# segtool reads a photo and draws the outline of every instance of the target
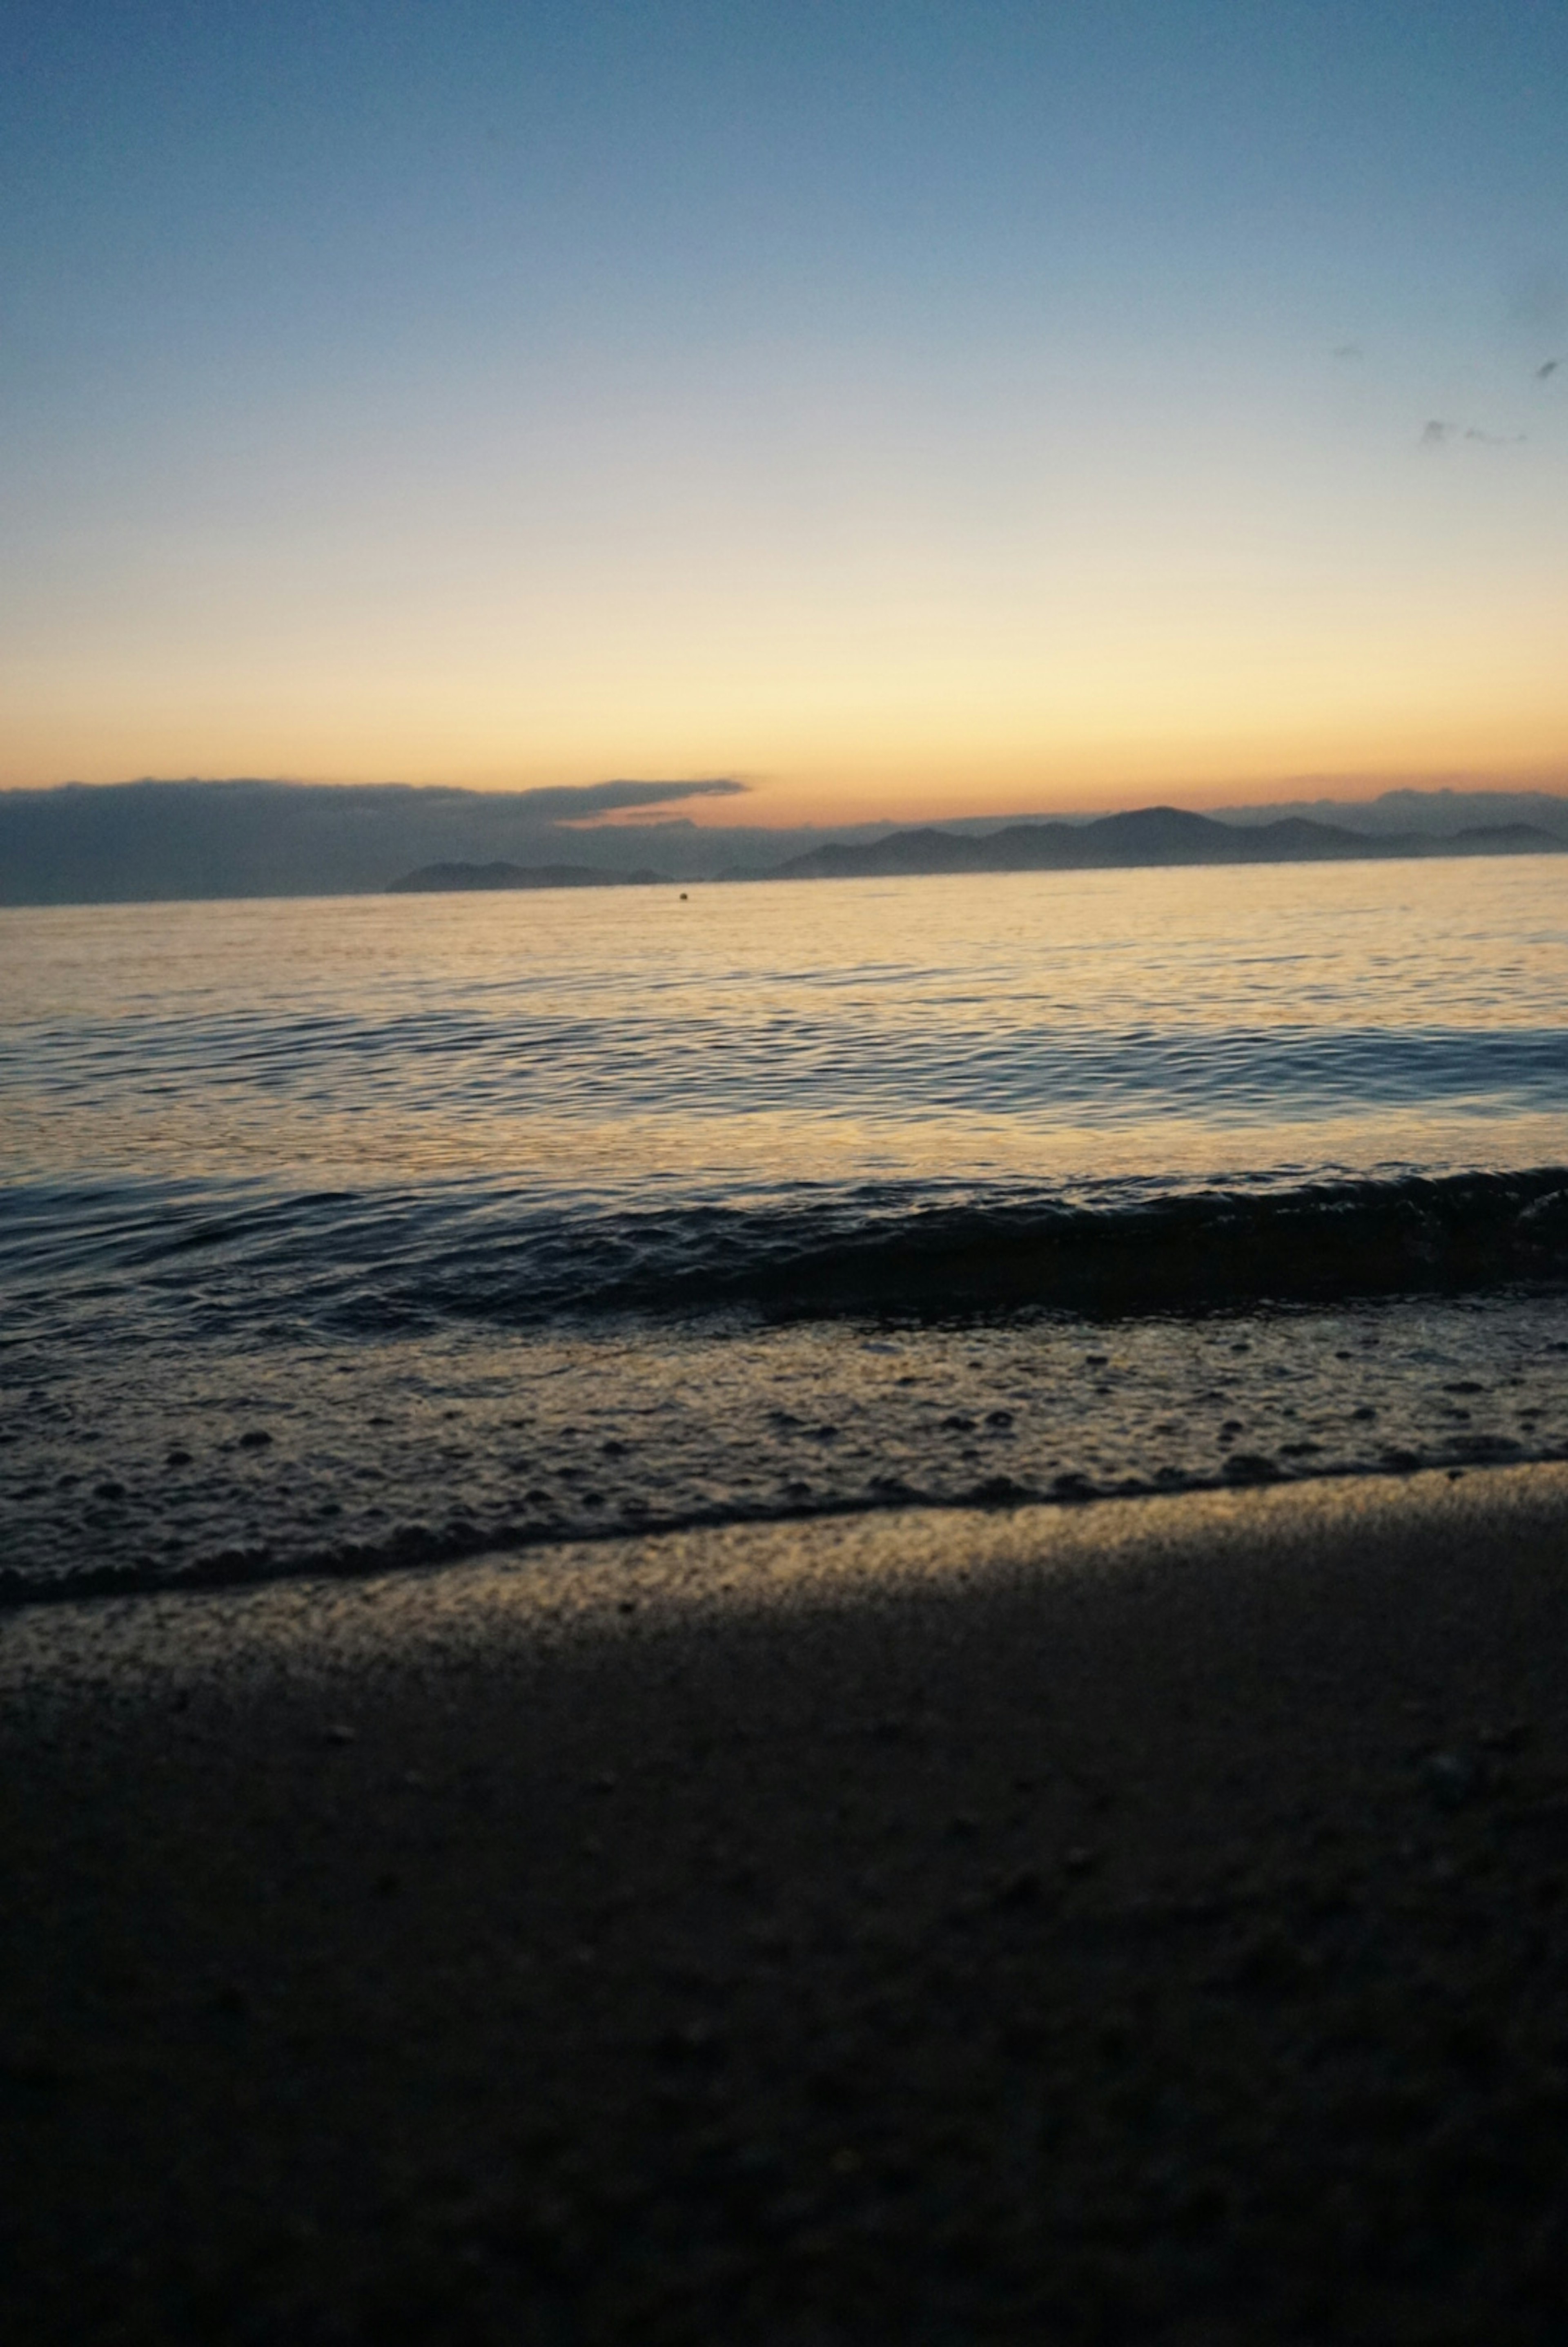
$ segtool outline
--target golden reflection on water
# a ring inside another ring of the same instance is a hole
[[[1034,1184],[1406,1163],[1545,1163],[1565,1153],[1568,1077],[1552,1095],[1552,1053],[1568,992],[1563,864],[1543,858],[1002,876],[17,910],[0,913],[0,986],[8,1011],[0,1053],[0,1163],[12,1176],[256,1177],[293,1186],[484,1178],[543,1196],[674,1198],[804,1184]],[[1546,1077],[1531,1096],[1499,1102],[1488,1040],[1532,1030]],[[1448,1036],[1442,1092],[1380,1080],[1404,1037]],[[1299,1077],[1282,1088],[1248,1056],[1259,1040],[1289,1036]],[[1350,1074],[1337,1038],[1362,1037]]]

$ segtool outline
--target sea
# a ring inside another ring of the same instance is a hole
[[[1568,862],[1535,857],[4,909],[0,923],[0,1602],[433,1567],[459,1557],[703,1524],[913,1507],[1111,1506],[1126,1495],[1568,1457]]]

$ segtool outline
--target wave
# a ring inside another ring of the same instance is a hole
[[[1282,1192],[1212,1191],[1112,1207],[1025,1202],[953,1206],[851,1220],[834,1212],[681,1234],[681,1249],[655,1248],[645,1264],[607,1280],[599,1296],[610,1306],[658,1309],[703,1302],[745,1304],[788,1317],[869,1312],[925,1315],[1035,1306],[1091,1315],[1196,1310],[1261,1302],[1320,1302],[1362,1296],[1471,1290],[1568,1274],[1568,1171],[1553,1169],[1530,1174],[1316,1184]]]
[[[685,1317],[740,1310],[772,1318],[823,1318],[860,1314],[922,1318],[1034,1308],[1109,1317],[1559,1283],[1568,1273],[1568,1167],[1420,1176],[1417,1174],[1077,1198],[913,1192],[893,1185],[825,1195],[802,1189],[752,1203],[691,1201],[631,1211],[532,1203],[496,1184],[292,1194],[192,1184],[12,1191],[0,1200],[0,1277],[19,1309],[85,1311],[136,1290],[146,1311],[178,1310],[192,1326],[244,1314],[257,1337],[270,1325],[370,1337],[463,1319],[525,1327],[616,1314]]]

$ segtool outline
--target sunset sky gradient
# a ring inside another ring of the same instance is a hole
[[[1157,794],[1200,805],[1407,778],[1568,779],[1568,10],[1543,0],[1118,0],[551,5],[13,0],[0,40],[0,784],[236,774],[526,787],[629,777],[738,776],[749,821],[785,824],[1128,804]]]

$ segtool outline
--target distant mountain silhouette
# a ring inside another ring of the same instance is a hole
[[[1564,851],[1568,841],[1526,823],[1477,827],[1446,839],[1413,832],[1380,837],[1299,817],[1243,827],[1171,807],[1156,806],[1076,824],[1044,822],[1011,825],[987,835],[959,834],[932,827],[897,832],[868,844],[829,844],[783,862],[771,877],[810,878],[1318,861]]]
[[[555,864],[525,867],[504,860],[481,864],[449,862],[425,866],[389,884],[388,893],[428,893],[522,889],[554,889],[614,886],[670,885],[661,874],[648,869],[623,872],[575,865]]]
[[[734,795],[731,784],[624,782],[493,793],[436,785],[316,784],[235,778],[0,790],[0,907],[383,893],[392,874],[414,878],[439,866],[468,868],[461,880],[420,881],[419,887],[584,886],[638,878],[651,885],[855,873],[1040,869],[1363,856],[1513,854],[1568,847],[1568,794],[1403,790],[1370,802],[1308,801],[1202,817],[1166,807],[1090,821],[1031,811],[959,816],[921,832],[881,824],[789,827],[693,821],[672,811],[688,801]],[[505,865],[524,876],[514,881],[466,876]],[[578,882],[548,876],[556,866],[583,873]]]
[[[1369,798],[1329,795],[1225,807],[1221,812],[1226,822],[1251,826],[1295,816],[1380,836],[1412,832],[1450,839],[1464,829],[1523,824],[1568,839],[1568,797],[1561,791],[1522,791],[1492,786],[1470,788],[1445,784],[1439,788],[1401,787],[1385,790]]]

